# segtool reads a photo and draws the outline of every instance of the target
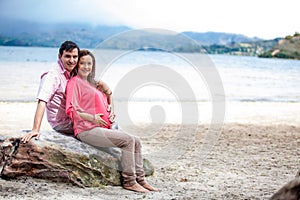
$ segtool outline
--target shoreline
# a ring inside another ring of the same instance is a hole
[[[120,187],[106,186],[102,188],[79,188],[69,184],[30,178],[24,178],[17,180],[6,180],[0,179],[0,185],[1,199],[60,199],[64,200],[71,199],[122,199],[211,199],[268,199],[285,184],[294,178],[299,168],[298,158],[300,154],[299,144],[300,140],[300,103],[269,103],[229,102],[226,106],[226,117],[221,132],[208,143],[209,135],[209,116],[202,116],[210,108],[205,104],[201,104],[202,111],[201,122],[195,132],[190,125],[182,125],[177,123],[169,124],[157,131],[154,127],[147,127],[147,131],[156,133],[147,138],[143,130],[131,126],[131,130],[137,134],[144,134],[142,139],[144,156],[155,163],[155,175],[145,179],[154,186],[161,189],[161,192],[152,192],[148,194],[140,194],[125,190]],[[7,134],[16,131],[31,129],[36,103],[10,103],[0,102],[0,110],[1,134]],[[44,118],[42,126],[42,131],[52,130]],[[176,157],[162,154],[168,150],[173,153],[181,149]],[[177,133],[181,127],[181,134]]]
[[[225,114],[223,124],[234,123],[268,125],[279,124],[296,125],[300,124],[300,103],[288,102],[290,103],[282,102],[227,102],[225,106]],[[27,130],[32,128],[33,120],[37,103],[35,102],[0,102],[0,130],[6,133],[9,131]],[[137,102],[133,102],[139,106],[136,109],[140,111],[133,114],[129,111],[129,115],[136,124],[146,125],[153,122],[149,118],[149,110],[142,107],[146,104],[145,103]],[[210,124],[212,120],[212,115],[211,104],[207,102],[198,102],[199,117],[198,115],[200,125]],[[165,124],[181,124],[181,116],[177,117],[175,116],[182,114],[169,108],[165,110],[176,114],[170,113],[171,117],[166,117]],[[41,128],[41,130],[52,130],[51,126],[48,124],[45,113]],[[147,113],[142,112],[138,109],[144,109]],[[165,102],[162,107],[169,104],[169,102]],[[146,103],[147,106],[154,106],[150,103]],[[119,124],[122,124],[120,120]],[[123,125],[127,127],[127,124]],[[116,108],[116,113],[118,113]]]

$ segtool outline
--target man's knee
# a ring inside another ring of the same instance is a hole
[[[141,147],[141,141],[139,137],[133,136],[135,143],[136,148],[137,147]]]

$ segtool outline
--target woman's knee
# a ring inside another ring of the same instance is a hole
[[[133,136],[129,135],[125,138],[123,145],[124,144],[123,146],[127,147],[130,146],[135,146],[135,138]]]

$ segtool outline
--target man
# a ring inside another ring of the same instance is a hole
[[[78,57],[80,49],[74,42],[70,41],[66,41],[60,45],[58,57],[58,63],[51,69],[46,73],[42,75],[39,89],[37,97],[38,101],[36,110],[35,114],[33,127],[31,131],[22,137],[21,141],[25,143],[29,141],[32,137],[36,137],[38,140],[41,134],[39,133],[41,125],[45,110],[47,110],[47,117],[48,121],[54,130],[59,132],[71,134],[73,131],[71,122],[70,118],[66,115],[65,110],[65,90],[67,82],[70,79],[72,70],[74,69],[78,61]]]

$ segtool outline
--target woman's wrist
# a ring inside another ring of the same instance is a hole
[[[91,114],[92,116],[92,121],[93,123],[96,119],[96,115]]]

